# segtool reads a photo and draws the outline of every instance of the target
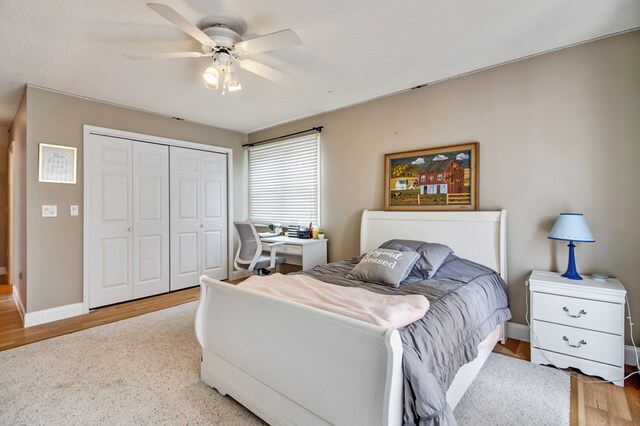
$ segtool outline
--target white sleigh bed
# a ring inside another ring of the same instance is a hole
[[[224,395],[228,394],[271,425],[354,425],[401,425],[403,420],[402,373],[402,345],[398,331],[381,327],[235,286],[202,276],[201,281],[201,296],[195,322],[196,336],[202,348],[201,379]],[[451,247],[457,255],[487,266],[499,272],[506,281],[506,210],[479,212],[398,212],[364,211],[362,216],[360,249],[361,254],[391,239],[409,239],[443,243]],[[480,349],[478,358],[460,368],[447,393],[447,401],[453,408],[460,400],[493,349],[494,343]]]

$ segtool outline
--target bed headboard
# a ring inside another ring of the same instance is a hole
[[[506,211],[424,212],[371,211],[365,210],[362,215],[360,241],[360,248],[361,254],[378,247],[383,243],[391,239],[406,239],[440,243],[448,245],[459,256],[487,266],[497,271],[507,282],[506,253]]]

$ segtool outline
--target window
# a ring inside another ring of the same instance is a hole
[[[319,191],[319,134],[315,134],[257,146],[249,148],[249,211],[250,221],[259,224],[279,223],[284,226],[291,224],[298,225],[307,225],[311,222],[320,227],[319,206],[320,202]]]

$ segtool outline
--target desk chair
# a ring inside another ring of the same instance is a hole
[[[239,270],[244,269],[252,273],[256,272],[260,275],[266,275],[278,265],[285,263],[286,259],[280,256],[276,256],[277,246],[285,244],[284,242],[266,243],[262,242],[257,231],[251,222],[233,222],[239,235],[239,244],[234,263],[235,268]],[[270,256],[263,255],[263,245],[269,247],[270,251]]]

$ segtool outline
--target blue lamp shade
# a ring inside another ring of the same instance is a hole
[[[548,236],[551,239],[569,241],[569,261],[567,271],[561,276],[571,279],[578,280],[582,280],[576,269],[574,248],[575,248],[574,242],[596,242],[585,220],[583,214],[579,213],[561,213]]]
[[[596,242],[584,218],[583,214],[579,213],[561,213],[548,236],[551,239],[579,242]]]

